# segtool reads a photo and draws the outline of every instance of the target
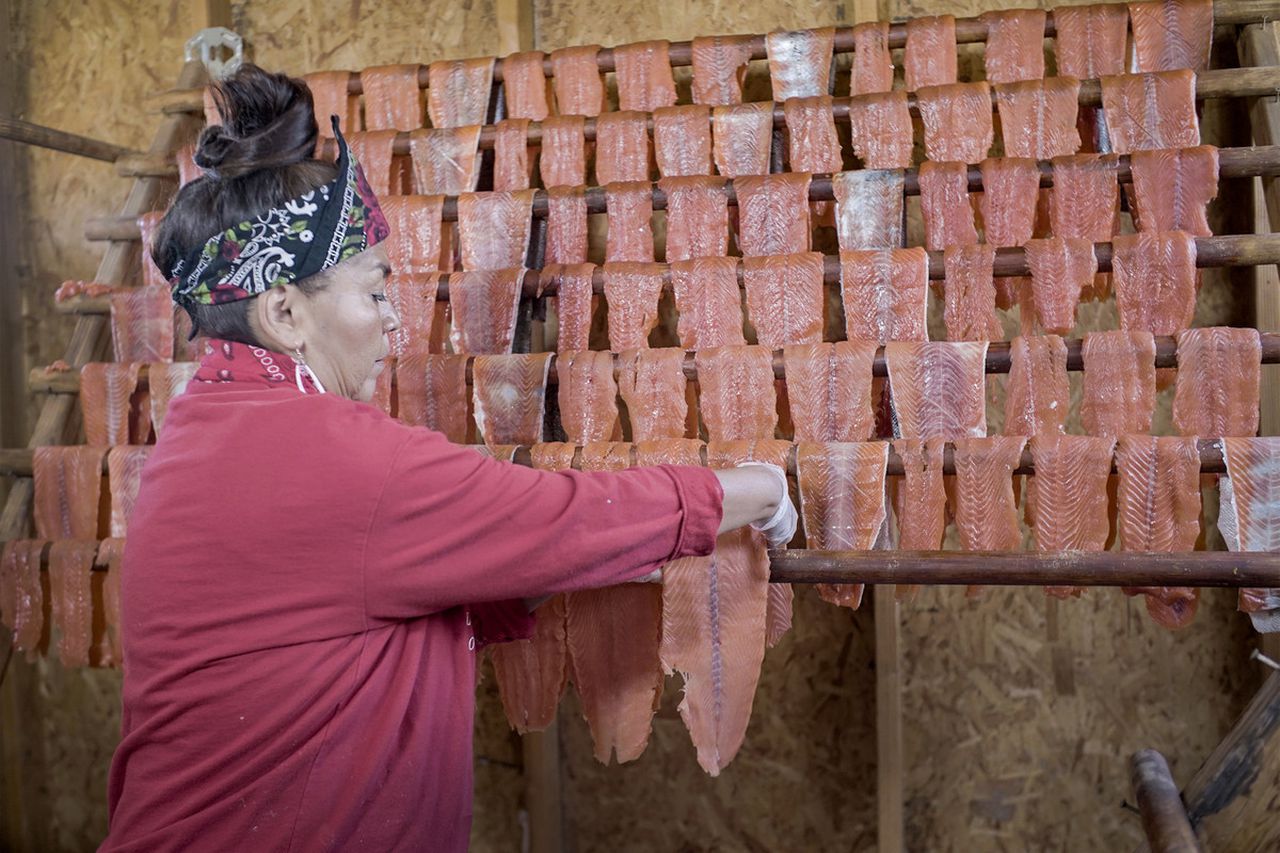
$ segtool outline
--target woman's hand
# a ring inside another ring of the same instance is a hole
[[[772,548],[785,546],[794,536],[798,519],[798,514],[788,492],[785,472],[776,465],[752,462],[733,469],[715,471],[724,492],[723,518],[719,529],[721,533],[749,524],[765,535]]]

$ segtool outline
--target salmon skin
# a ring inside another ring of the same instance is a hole
[[[790,344],[819,343],[823,336],[824,290],[823,285],[823,255],[817,252],[743,258],[743,276],[748,315],[756,330],[758,343],[773,351]]]
[[[944,290],[945,294],[944,319],[948,341],[963,341],[1000,340],[1003,336],[1001,324],[995,312],[996,296],[993,274],[995,247],[988,244],[979,244],[970,246],[952,246],[946,250],[944,258],[945,274]]]
[[[835,30],[832,26],[807,30],[775,31],[766,35],[766,47],[773,98],[780,103],[792,98],[813,97],[830,94],[830,74],[832,66]]]
[[[801,173],[759,176],[746,176],[734,179],[741,225],[738,243],[744,257],[809,252],[811,238],[809,221],[808,202],[810,175]]]
[[[691,48],[692,74],[692,95],[694,103],[715,106],[724,106],[743,103],[742,87],[748,69],[752,51],[750,36],[694,37]]]
[[[458,128],[436,127],[412,131],[410,135],[410,154],[412,165],[414,192],[418,194],[454,195],[475,191],[479,176],[480,159],[478,155],[481,125],[477,124]]]
[[[904,55],[905,87],[907,91],[915,91],[922,87],[951,84],[957,81],[958,68],[955,18],[950,15],[928,17],[909,18],[906,25],[906,45]]]
[[[438,342],[433,339],[438,318],[438,306],[436,297],[441,273],[396,273],[386,279],[385,288],[386,296],[400,319],[400,326],[389,335],[392,355],[398,357],[415,352],[428,352],[439,349]]]
[[[394,130],[376,130],[350,133],[346,138],[353,154],[360,164],[371,189],[380,197],[389,195],[392,191],[393,147],[398,132]],[[402,187],[397,183],[394,187],[398,193]]]
[[[87,444],[97,447],[107,447],[128,444],[132,436],[143,431],[134,428],[135,417],[132,401],[137,389],[140,364],[134,363],[106,362],[92,362],[83,366],[80,371],[81,381],[80,397]],[[144,433],[136,436],[140,440],[146,439]]]
[[[928,160],[921,164],[919,171],[920,198],[926,246],[931,251],[942,251],[953,245],[969,245],[978,243],[973,211],[968,190],[968,174],[966,164],[959,162],[940,162]]]
[[[1134,59],[1139,72],[1153,72],[1186,69],[1200,71],[1208,67],[1214,24],[1213,0],[1152,0],[1148,2],[1129,3],[1128,8],[1133,34]]]
[[[99,547],[97,540],[59,540],[52,544],[49,555],[49,582],[53,621],[59,629],[58,653],[60,662],[66,667],[89,666],[93,635],[93,607],[91,581],[93,566]]]
[[[511,352],[524,274],[523,268],[487,271],[470,271],[455,273],[450,277],[449,300],[453,323],[450,339],[454,352],[461,354],[503,354]]]
[[[198,364],[191,362],[156,362],[148,365],[148,376],[150,403],[150,418],[157,437],[160,435],[169,404],[174,398],[182,395],[198,368]]]
[[[168,288],[168,279],[155,263],[152,256],[154,233],[164,215],[164,211],[151,211],[137,217],[137,223],[140,234],[141,249],[142,283],[143,287],[161,287]],[[362,156],[361,163],[365,162]]]
[[[1054,47],[1059,74],[1082,80],[1094,79],[1125,73],[1128,14],[1123,4],[1109,3],[1092,5],[1055,7],[1053,11],[1056,32]]]
[[[438,61],[428,64],[427,113],[434,128],[454,128],[487,124],[493,84],[494,57],[482,57],[471,59]]]
[[[613,353],[598,351],[561,353],[557,359],[558,395],[560,421],[569,442],[580,444],[591,442],[616,440],[620,437],[617,402],[618,388],[614,378]]]
[[[1086,239],[1092,243],[1109,241],[1119,230],[1119,203],[1118,158],[1114,155],[1082,154],[1052,159],[1053,186],[1050,191],[1049,208],[1050,227],[1054,237]],[[1111,274],[1098,274],[1088,295],[1100,300],[1105,299],[1110,291]]]
[[[1105,550],[1110,531],[1107,484],[1111,469],[1115,437],[1094,437],[1047,433],[1034,436],[1028,441],[1036,474],[1028,481],[1028,499],[1037,550],[1042,552],[1091,551]],[[1085,590],[1081,587],[1048,586],[1045,593],[1058,598],[1079,597]]]
[[[390,228],[390,235],[385,243],[393,271],[397,274],[425,273],[441,269],[443,195],[411,195],[407,196],[392,196],[379,201]]]
[[[713,157],[718,173],[730,179],[746,175],[765,175],[769,173],[773,125],[773,104],[769,102],[756,102],[727,106],[717,106],[712,112],[713,140]]]
[[[941,550],[946,528],[946,509],[947,497],[943,477],[944,439],[936,438],[931,440],[909,439],[893,439],[892,448],[902,462],[903,475],[892,482],[892,498],[899,536],[897,547],[903,550]],[[895,588],[895,598],[901,601],[913,599],[919,590],[919,585],[900,585]]]
[[[105,448],[80,446],[64,447],[41,447],[35,448],[33,455],[33,472],[34,486],[33,515],[37,535],[44,539],[97,539],[100,514],[103,460],[107,452]]]
[[[653,113],[653,132],[655,156],[660,176],[664,178],[711,175],[713,164],[712,156],[711,111],[708,106],[695,104],[660,108]]]
[[[855,154],[861,159],[863,167],[869,169],[907,169],[912,165],[913,138],[912,122],[906,92],[899,91],[856,96],[850,100],[848,113],[852,134],[852,143]]]
[[[925,149],[928,160],[967,163],[979,163],[987,157],[994,138],[992,118],[991,90],[986,82],[976,82],[920,87],[917,92],[917,103],[924,127]]]
[[[660,108],[673,106],[676,102],[676,94],[669,56],[669,42],[661,39],[620,45],[612,49],[619,100],[619,110],[628,111],[652,112]]]
[[[462,268],[466,270],[498,270],[524,266],[528,253],[532,221],[533,189],[513,192],[464,193],[458,197],[457,208]]]
[[[1280,503],[1277,499],[1280,450],[1280,439],[1272,437],[1261,438],[1242,437],[1222,439],[1227,475],[1220,480],[1220,505],[1219,528],[1230,551],[1280,551]],[[1280,608],[1280,590],[1248,588],[1239,591],[1239,609],[1250,614],[1256,624],[1265,624],[1265,612]]]
[[[829,173],[838,172],[844,167],[840,144],[836,131],[831,98],[826,96],[803,98],[792,98],[783,104],[788,142],[788,160],[792,172]]]
[[[742,297],[738,281],[738,259],[731,257],[705,257],[684,261],[676,261],[671,264],[671,278],[678,314],[678,332],[681,346],[691,351],[712,347],[746,345],[743,334]]]
[[[585,123],[583,116],[549,116],[541,125],[542,132],[541,151],[539,167],[544,187],[549,188],[561,186],[577,187],[586,184],[586,156]]]
[[[555,299],[558,324],[557,351],[584,351],[590,348],[590,336],[594,303],[593,294],[593,277],[596,265],[584,263],[580,264],[547,264],[540,274],[540,283],[555,282]]]
[[[1026,256],[1031,273],[1036,318],[1045,331],[1055,335],[1065,335],[1074,327],[1077,307],[1086,288],[1091,288],[1097,273],[1097,260],[1092,241],[1076,238],[1054,237],[1028,241],[1025,245]]]
[[[123,538],[127,533],[128,520],[136,500],[144,467],[153,449],[152,445],[113,447],[107,455],[111,513],[110,532],[112,537]]]
[[[473,395],[476,425],[486,445],[533,444],[542,441],[547,379],[552,355],[548,353],[477,356],[473,363]]]
[[[1077,126],[1079,82],[1073,78],[1058,77],[1049,79],[996,85],[997,105],[1000,116],[1005,156],[1043,160],[1075,154],[1082,146]]]
[[[102,585],[103,628],[100,635],[95,638],[100,666],[122,667],[124,659],[123,652],[120,595],[120,584],[123,564],[124,540],[110,538],[102,540],[98,550],[97,564],[108,567]]]
[[[673,348],[628,350],[619,356],[619,390],[627,409],[633,438],[637,441],[653,441],[683,438],[688,411],[686,393],[687,381],[683,371],[684,351]]]
[[[1153,335],[1174,335],[1190,326],[1194,315],[1197,289],[1196,248],[1194,238],[1186,232],[1140,233],[1130,235],[1118,235],[1113,238],[1113,281],[1121,329],[1150,331]]]
[[[652,186],[646,181],[609,183],[605,187],[606,203],[608,210],[608,226],[605,257],[608,262],[628,262],[651,263],[655,260],[652,227]]]
[[[323,71],[304,75],[303,79],[312,94],[314,112],[319,130],[319,139],[333,138],[330,116],[336,114],[339,118],[339,126],[343,134],[360,130],[359,98],[349,92],[350,71]]]
[[[842,297],[846,324],[846,335],[849,340],[870,340],[882,345],[890,341],[927,340],[928,254],[918,246],[907,249],[844,251],[840,253]]]
[[[700,389],[699,402],[703,422],[710,441],[772,439],[777,425],[776,400],[771,352],[767,348],[759,346],[706,348],[696,353],[695,358]]]
[[[788,346],[784,350],[787,395],[796,442],[855,442],[870,439],[874,429],[874,418],[871,406],[872,363],[878,347],[874,341],[849,341]]]
[[[983,188],[978,200],[984,235],[984,242],[999,248],[1022,246],[1034,236],[1038,217],[1038,204],[1044,193],[1039,189],[1040,173],[1037,161],[1029,158],[1002,157],[983,160],[979,167]],[[1020,277],[1002,277],[995,280],[997,307],[1008,310],[1018,299],[1019,291],[1025,283]]]
[[[131,288],[115,291],[110,296],[110,313],[114,360],[120,362],[172,361],[174,350],[173,306],[167,285]]]
[[[1187,70],[1103,77],[1101,81],[1103,105],[1113,151],[1119,154],[1128,154],[1135,151],[1198,146],[1200,142],[1198,119],[1195,107],[1195,73]]]
[[[1060,337],[1053,334],[1015,337],[1011,344],[1011,366],[1007,383],[1004,434],[1031,436],[1044,433],[1063,433],[1069,406],[1069,393],[1066,344]]]
[[[553,187],[547,191],[548,214],[547,218],[545,250],[547,264],[586,264],[588,253],[587,209],[584,187]]]
[[[1178,369],[1173,407],[1173,422],[1183,436],[1250,437],[1258,433],[1262,351],[1259,331],[1251,328],[1203,327],[1183,330],[1177,334]]]
[[[1043,78],[1045,73],[1044,48],[1046,11],[1038,9],[1016,9],[1005,11],[990,11],[982,13],[980,20],[988,27],[984,58],[986,80],[993,84],[1005,84],[1025,80]]]
[[[838,243],[841,250],[893,249],[903,245],[904,199],[904,174],[902,170],[868,170],[833,173],[832,183],[836,207],[836,224]]]
[[[1012,551],[1021,549],[1022,539],[1014,490],[1014,470],[1018,467],[1026,440],[1022,435],[958,438],[954,442],[955,478],[955,520],[962,547],[972,551]],[[970,596],[976,595],[979,588],[971,585],[966,592]]]
[[[894,437],[927,439],[937,437],[952,440],[986,435],[985,402],[985,359],[988,342],[926,342],[892,342],[885,345],[885,357],[892,393]]]
[[[398,413],[400,420],[410,425],[427,427],[443,434],[450,442],[467,443],[469,428],[467,377],[467,355],[413,353],[400,358],[395,366],[398,391]]]
[[[550,84],[544,72],[544,62],[547,56],[541,51],[526,51],[506,55],[503,59],[503,75],[502,88],[506,115],[511,118],[542,122],[549,117],[548,91]]]
[[[1155,388],[1155,346],[1152,334],[1144,330],[1114,330],[1086,334],[1083,341],[1084,393],[1081,408],[1082,425],[1087,434],[1098,436],[1118,436],[1130,433],[1150,432],[1154,408]]]
[[[719,177],[692,176],[660,179],[659,186],[666,196],[667,230],[665,259],[671,262],[707,257],[720,257],[728,255],[729,216],[725,180]]]
[[[0,555],[0,610],[4,623],[10,627],[13,649],[26,652],[27,661],[34,662],[48,635],[44,617],[44,595],[41,577],[41,557],[47,542],[40,540],[15,540],[7,540]]]
[[[663,284],[664,265],[652,263],[607,263],[603,265],[605,299],[609,307],[608,322],[610,349],[615,352],[647,348],[649,335],[657,324],[659,301]]]
[[[1136,151],[1130,157],[1135,206],[1134,216],[1138,230],[1156,232],[1180,230],[1201,237],[1213,236],[1207,218],[1207,204],[1218,195],[1218,149],[1213,146],[1197,146],[1192,148]]]
[[[594,44],[570,47],[552,51],[550,58],[553,70],[553,83],[557,111],[560,115],[597,116],[605,109],[606,93],[603,76],[599,71],[597,57],[600,47]]]
[[[641,111],[606,112],[598,118],[596,124],[596,154],[595,167],[597,182],[602,186],[617,182],[647,182],[650,177],[651,148],[646,123],[648,116]]]

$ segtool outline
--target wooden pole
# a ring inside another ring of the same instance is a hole
[[[103,141],[34,124],[0,114],[0,138],[35,146],[47,148],[102,161],[113,162],[122,157],[137,154],[129,149]]]
[[[1131,759],[1131,785],[1141,815],[1143,827],[1151,853],[1199,853],[1201,848],[1192,829],[1176,785],[1173,780],[1167,763],[1160,753],[1150,748],[1134,753]]]
[[[900,611],[893,584],[877,584],[873,588],[875,640],[878,834],[877,850],[887,853],[901,853],[905,848],[904,825],[904,773],[900,628]]]

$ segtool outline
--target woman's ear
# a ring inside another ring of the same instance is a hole
[[[271,287],[257,298],[254,315],[259,335],[265,345],[278,351],[290,352],[302,346],[303,342],[300,326],[300,312],[305,310],[299,289],[291,285],[280,285]]]

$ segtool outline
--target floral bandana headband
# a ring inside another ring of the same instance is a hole
[[[277,285],[296,282],[332,267],[389,237],[389,228],[376,197],[340,131],[337,116],[330,117],[339,150],[335,180],[212,237],[200,249],[179,260],[168,273],[174,301],[182,305],[223,303],[256,296]]]

